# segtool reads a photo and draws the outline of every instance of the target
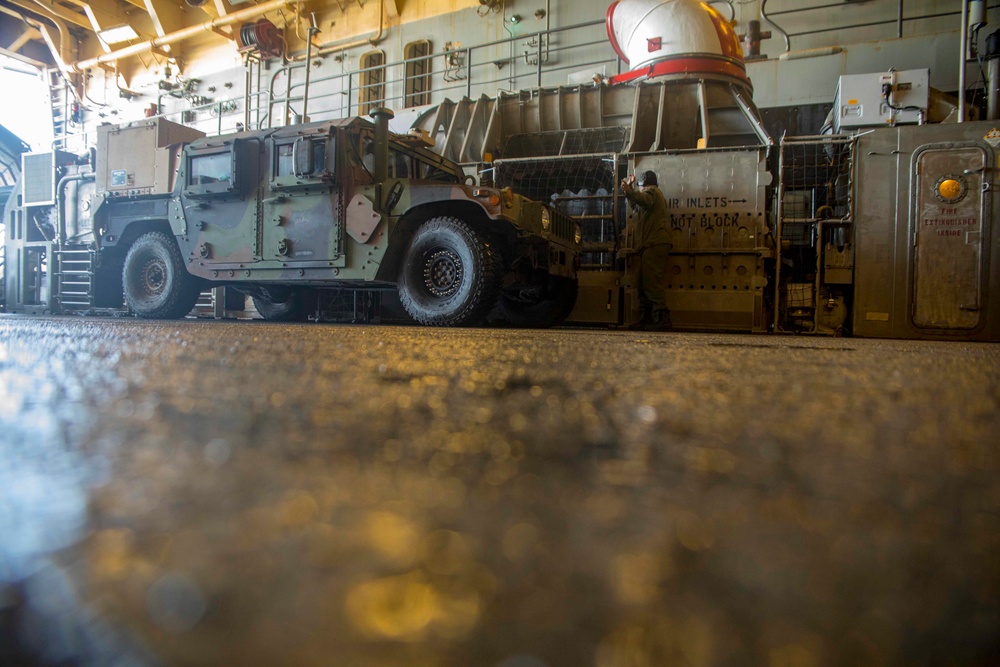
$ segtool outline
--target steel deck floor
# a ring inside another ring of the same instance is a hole
[[[611,332],[600,330],[513,331],[195,321],[170,322],[1,316],[0,338],[0,664],[543,666],[998,664],[1000,645],[1000,345],[766,336]]]

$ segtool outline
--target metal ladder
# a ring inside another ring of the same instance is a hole
[[[66,140],[72,105],[72,98],[67,82],[59,69],[47,69],[50,100],[50,105],[52,116],[53,140],[53,148],[65,149]]]
[[[68,245],[53,251],[56,257],[55,267],[56,295],[53,310],[61,313],[92,309],[92,268],[94,252],[88,245]]]

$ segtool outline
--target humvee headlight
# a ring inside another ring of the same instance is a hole
[[[542,227],[543,231],[548,232],[551,226],[551,214],[547,207],[543,207],[541,213],[541,219]]]

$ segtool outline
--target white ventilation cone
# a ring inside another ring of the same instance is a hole
[[[707,74],[726,75],[748,82],[743,56],[739,41],[732,27],[717,10],[698,0],[616,0],[609,8],[607,14],[607,27],[612,46],[633,72],[646,68],[649,76],[676,74],[702,75]]]

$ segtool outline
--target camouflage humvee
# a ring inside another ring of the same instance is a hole
[[[250,295],[265,320],[305,319],[314,309],[320,290],[356,286],[395,286],[406,312],[423,324],[460,326],[481,323],[491,311],[517,326],[548,326],[564,320],[575,303],[578,230],[573,220],[542,204],[505,191],[469,183],[460,166],[429,150],[421,137],[389,133],[389,110],[375,111],[376,123],[354,118],[196,139],[162,147],[144,180],[138,162],[151,160],[134,149],[134,142],[110,127],[98,147],[98,201],[93,218],[99,252],[98,283],[121,278],[126,304],[143,318],[178,318],[189,312],[205,286],[225,285]]]

